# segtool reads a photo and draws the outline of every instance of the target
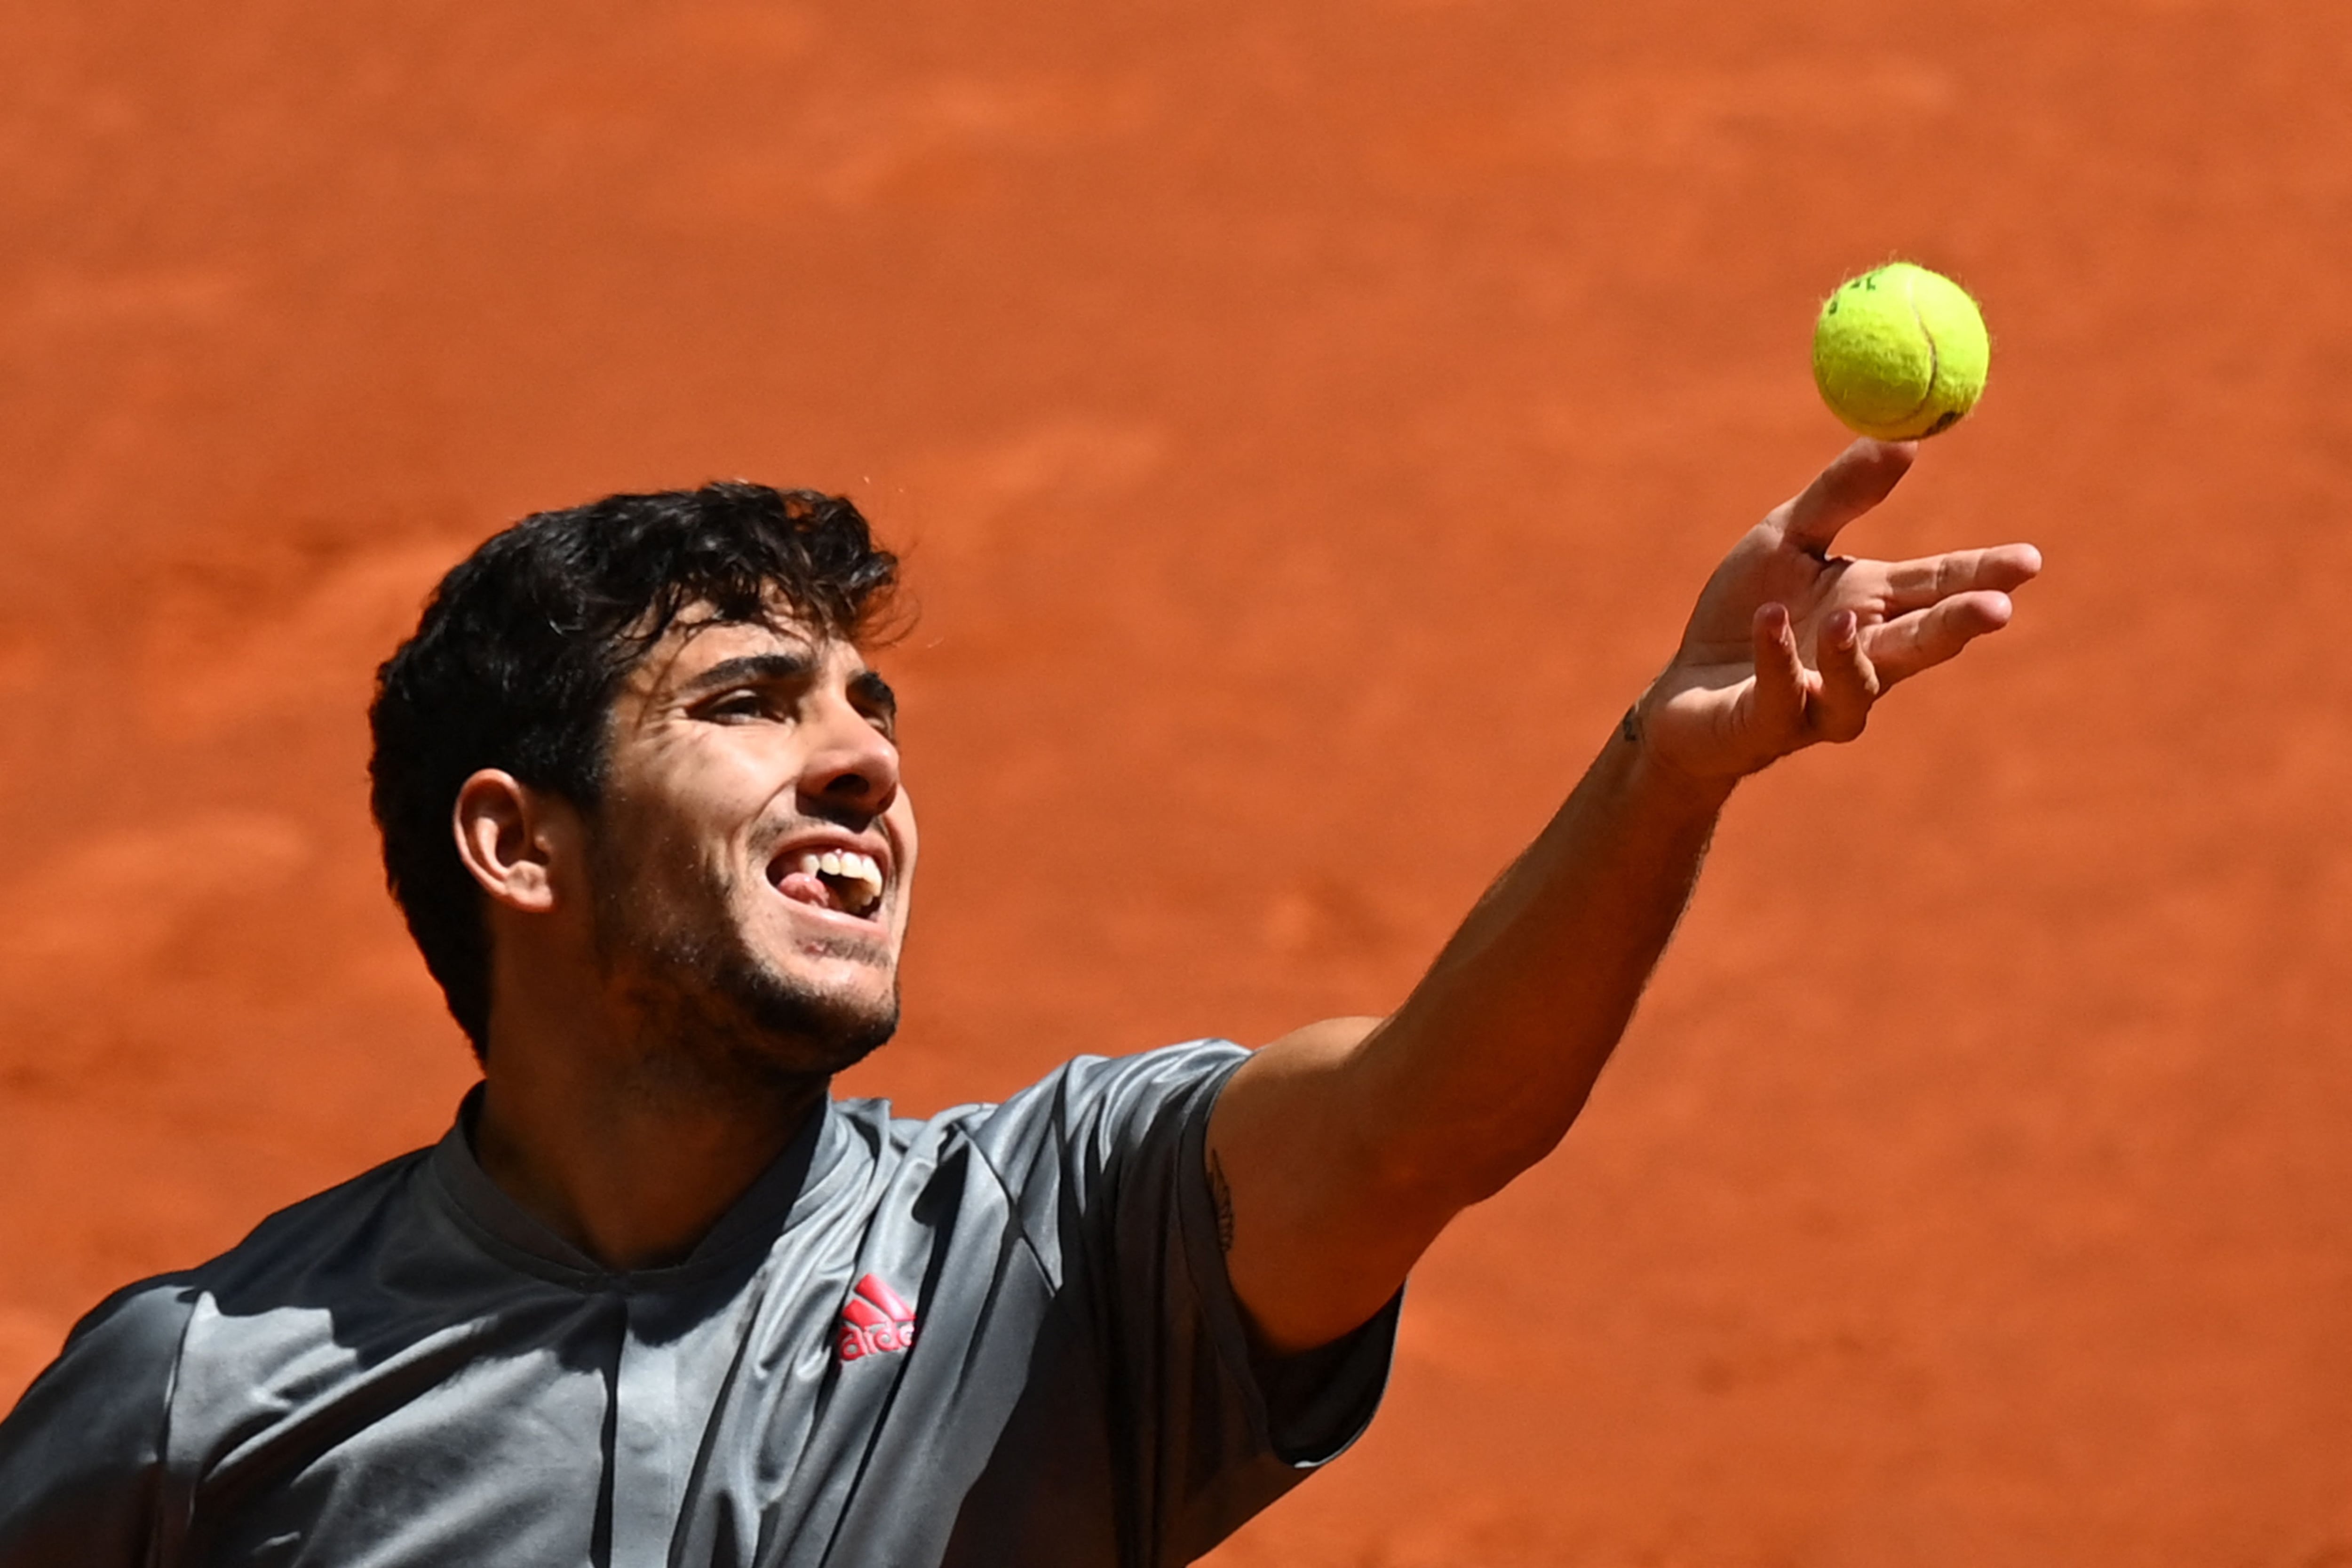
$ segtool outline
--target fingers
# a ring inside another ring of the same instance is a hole
[[[1871,709],[1880,691],[1880,678],[1864,647],[1857,617],[1849,610],[1835,612],[1820,637],[1816,657],[1821,677],[1821,687],[1812,705],[1812,726],[1819,738],[1833,742],[1852,741],[1863,732]]]
[[[1775,755],[1820,741],[1845,742],[1861,735],[1882,686],[1881,677],[1865,649],[1859,620],[1851,610],[1833,614],[1817,639],[1816,670],[1809,670],[1802,658],[1795,628],[1785,605],[1770,602],[1758,610],[1752,626],[1754,681],[1752,719],[1755,731]]]
[[[1843,528],[1881,503],[1908,470],[1917,451],[1915,443],[1886,443],[1865,438],[1855,441],[1827,466],[1804,490],[1783,509],[1782,535],[1810,554],[1824,555]]]
[[[2006,592],[1981,590],[1956,594],[1925,608],[1896,617],[1875,628],[1870,639],[1870,653],[1883,684],[1890,685],[1954,658],[1973,639],[2000,629],[2009,623],[2014,607]]]
[[[2016,543],[1982,549],[1956,552],[1890,563],[1885,568],[1887,608],[1898,612],[1925,608],[1953,595],[1985,590],[2006,592],[2023,586],[2040,573],[2042,563],[2040,552],[2031,544]]]
[[[1752,622],[1755,718],[1759,729],[1767,735],[1792,734],[1804,727],[1809,683],[1788,609],[1779,603],[1768,603],[1758,609]]]

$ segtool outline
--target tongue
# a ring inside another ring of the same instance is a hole
[[[838,910],[832,889],[816,876],[793,870],[782,878],[776,886],[784,898],[829,910]]]

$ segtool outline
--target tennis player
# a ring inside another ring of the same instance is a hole
[[[1704,589],[1681,644],[1538,838],[1499,877],[1392,1016],[1316,1022],[1255,1052],[1214,1039],[1065,1065],[1003,1102],[905,1120],[883,1102],[831,1099],[830,1079],[891,1037],[919,846],[889,686],[874,667],[897,568],[846,500],[739,484],[609,500],[524,520],[453,569],[378,680],[372,779],[390,886],[483,1071],[443,1139],[271,1216],[222,1257],[121,1290],[89,1315],[0,1429],[0,1568],[527,1568],[530,1565],[1041,1568],[1177,1563],[1196,1558],[1355,1438],[1381,1396],[1406,1275],[1452,1217],[1546,1155],[1576,1118],[1685,906],[1719,811],[1738,780],[1812,742],[1853,740],[1885,691],[2003,626],[2040,558],[2020,544],[1891,563],[1833,554],[1842,530],[1882,500],[1914,459],[1909,447],[1859,442],[1739,542]],[[1053,823],[1013,820],[1003,830],[1052,851]]]

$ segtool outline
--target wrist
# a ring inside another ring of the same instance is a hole
[[[1662,754],[1653,741],[1648,721],[1648,691],[1623,714],[1610,745],[1625,755],[1630,787],[1638,794],[1700,814],[1712,815],[1720,810],[1734,791],[1741,775],[1736,773],[1718,775],[1696,773]]]

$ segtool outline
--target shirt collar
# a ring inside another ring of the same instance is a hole
[[[822,1185],[842,1152],[843,1142],[830,1098],[821,1100],[788,1144],[712,1226],[684,1260],[672,1266],[631,1271],[610,1270],[559,1235],[516,1201],[482,1169],[472,1146],[485,1087],[478,1083],[463,1099],[452,1126],[431,1152],[429,1167],[452,1207],[512,1260],[533,1271],[579,1284],[627,1289],[656,1289],[697,1279],[757,1247],[770,1245],[798,1218],[796,1201]]]

